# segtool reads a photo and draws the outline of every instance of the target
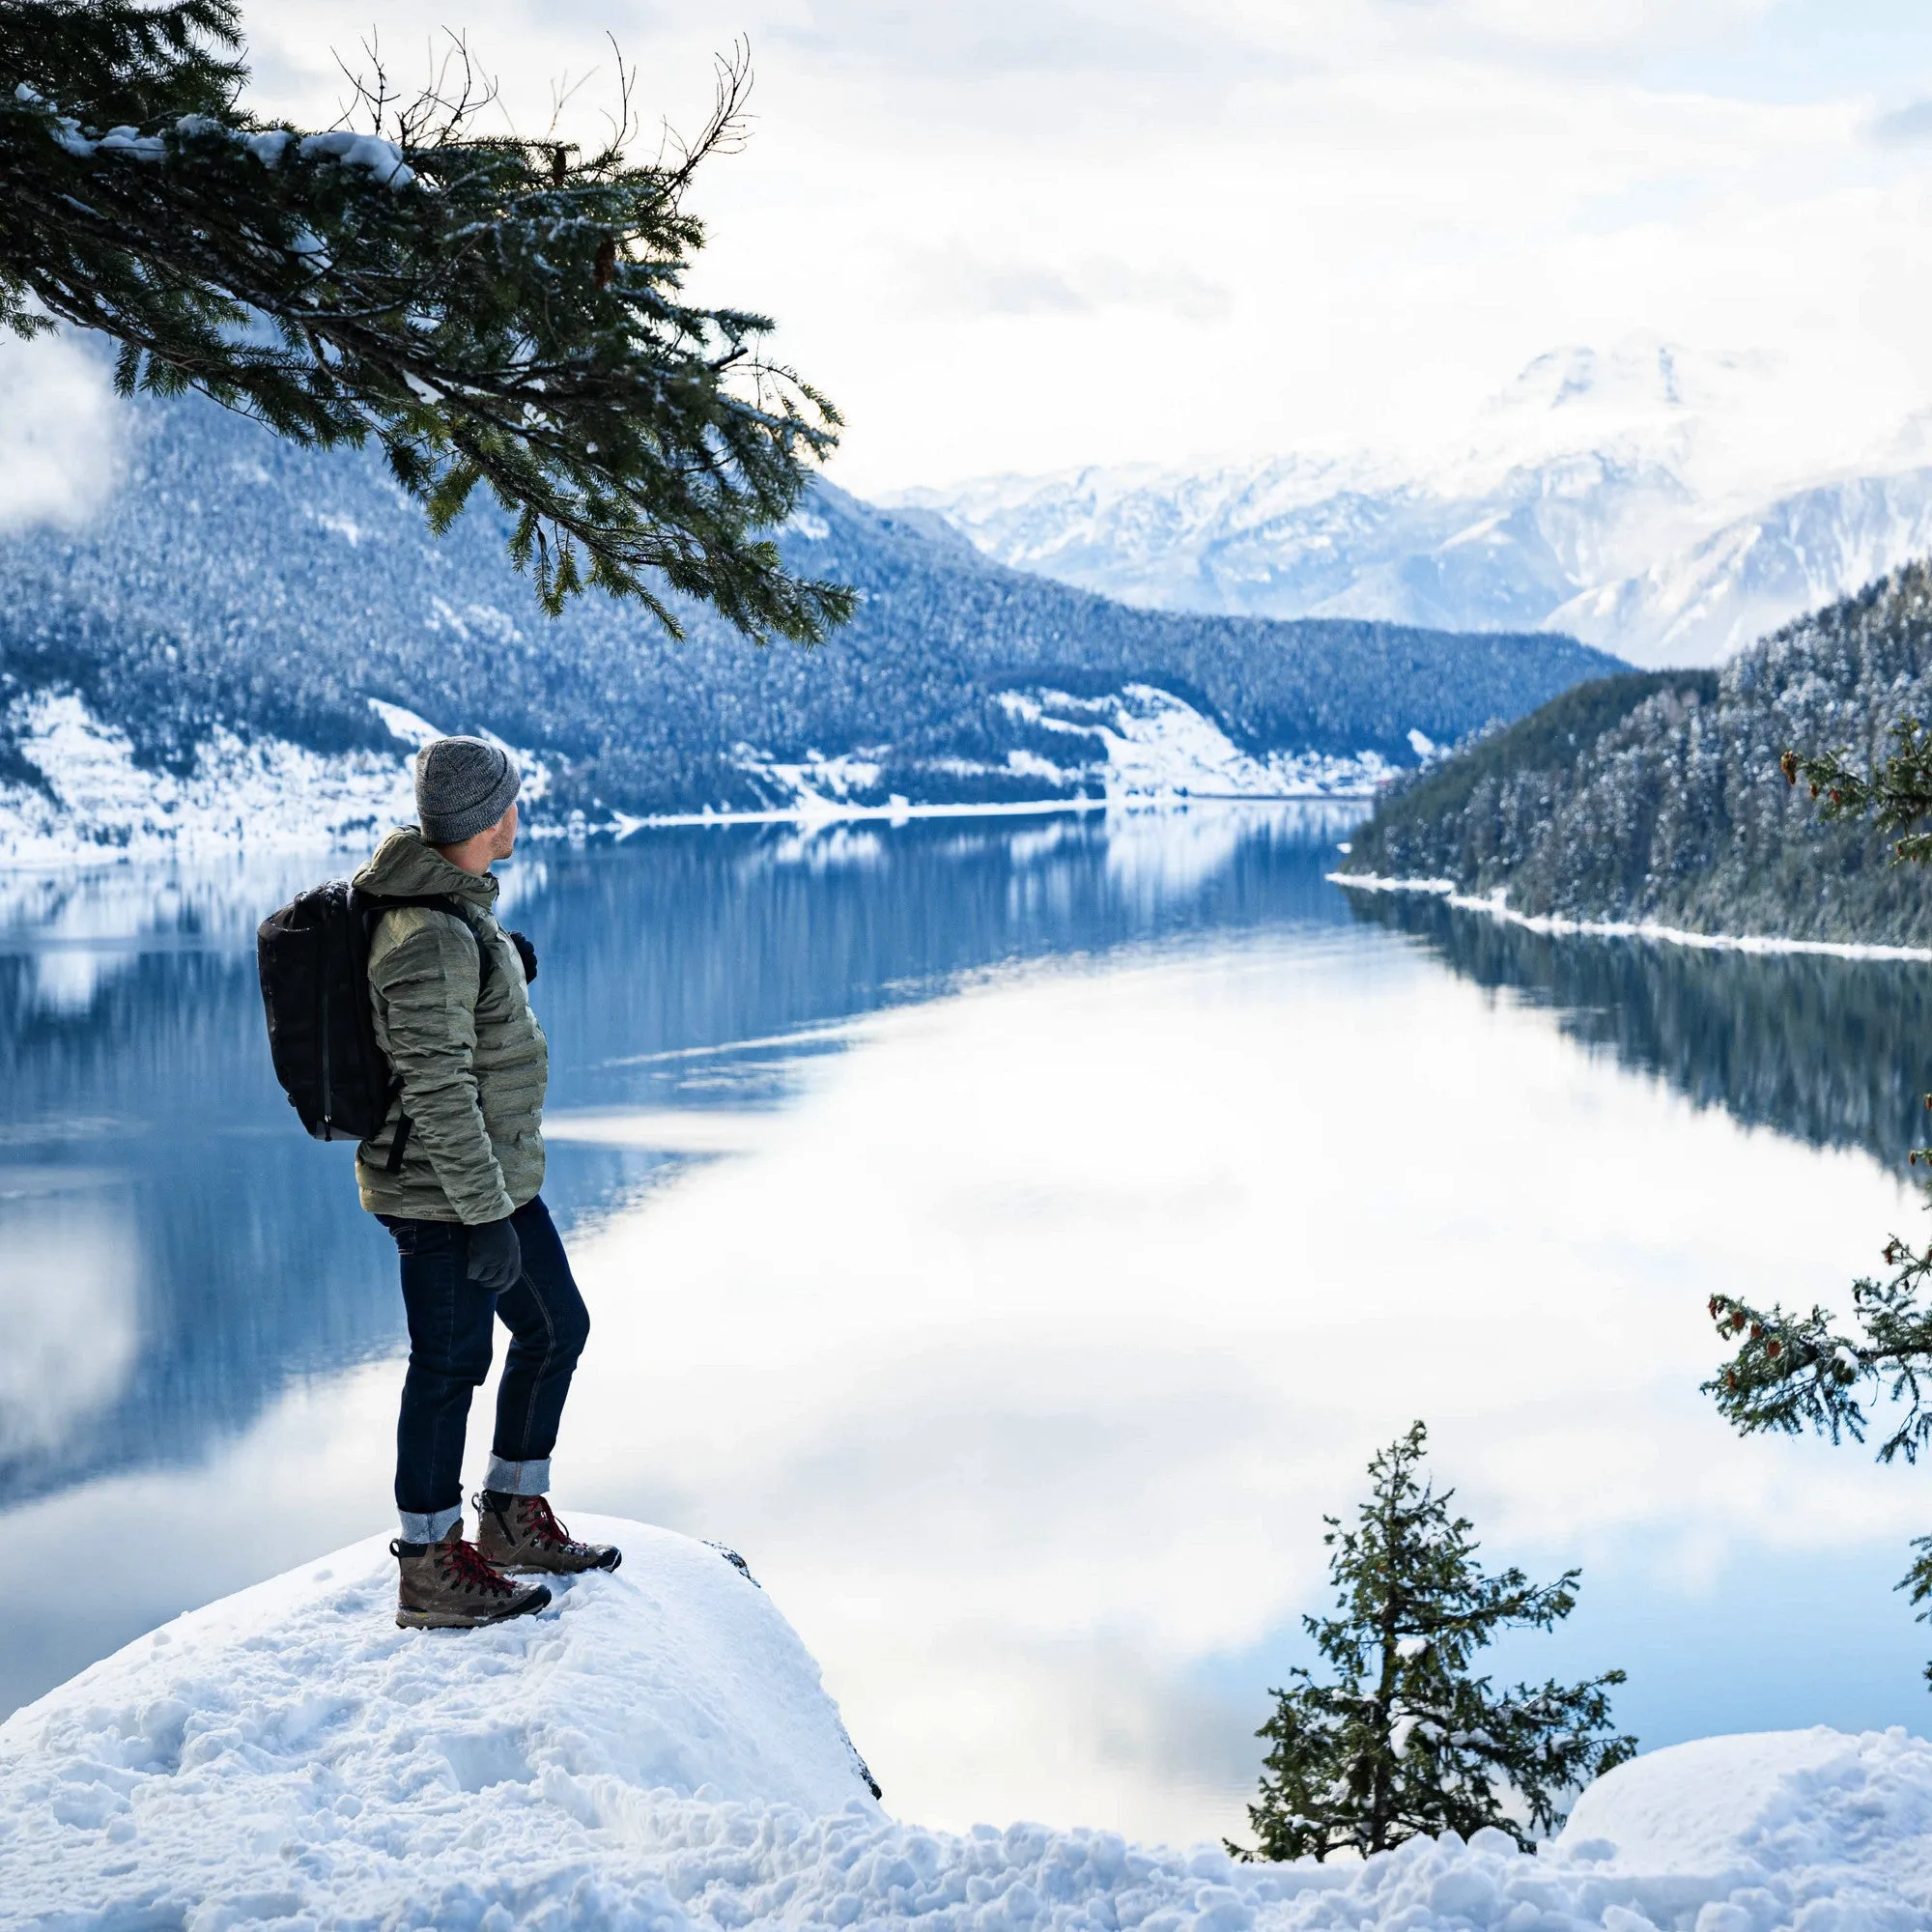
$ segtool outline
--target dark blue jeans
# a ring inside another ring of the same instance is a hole
[[[536,1197],[511,1217],[522,1251],[522,1277],[497,1296],[467,1277],[469,1231],[458,1223],[381,1217],[398,1244],[411,1347],[398,1427],[395,1493],[406,1542],[437,1542],[460,1517],[466,1424],[472,1395],[491,1368],[495,1321],[500,1317],[512,1336],[498,1393],[492,1458],[483,1487],[522,1494],[544,1494],[550,1486],[549,1463],[570,1381],[589,1331],[588,1315],[547,1208]]]

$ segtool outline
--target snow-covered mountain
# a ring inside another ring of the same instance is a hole
[[[1097,468],[903,493],[900,502],[937,512],[997,560],[1151,608],[1286,617],[1320,615],[1393,620],[1463,630],[1542,628],[1569,633],[1641,665],[1715,664],[1770,629],[1932,551],[1932,478],[1920,427],[1821,457],[1816,434],[1791,435],[1795,399],[1779,389],[1775,371],[1748,358],[1693,355],[1662,342],[1636,340],[1607,354],[1569,348],[1537,357],[1451,448],[1425,457],[1309,452],[1204,468]]]
[[[694,610],[682,642],[601,595],[547,621],[504,556],[501,514],[480,503],[437,540],[373,451],[300,451],[202,398],[131,409],[120,488],[76,526],[0,532],[0,865],[364,837],[408,799],[404,755],[435,729],[488,729],[526,759],[526,796],[554,827],[716,810],[832,812],[1112,799],[1168,793],[1359,794],[1491,720],[1515,718],[1620,662],[1559,634],[1452,636],[1411,627],[1321,620],[1288,624],[1137,609],[997,565],[926,513],[882,513],[823,482],[779,539],[794,569],[850,583],[863,594],[853,619],[819,650],[753,649],[711,613]]]

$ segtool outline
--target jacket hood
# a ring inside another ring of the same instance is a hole
[[[433,847],[425,843],[417,826],[404,826],[391,832],[352,880],[355,888],[372,895],[394,897],[443,895],[463,900],[485,912],[492,910],[501,883],[493,873],[471,874],[453,865]]]

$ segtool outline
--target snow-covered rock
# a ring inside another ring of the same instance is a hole
[[[1420,1840],[1359,1863],[1243,1865],[1217,1849],[1137,1848],[1105,1832],[1021,1825],[952,1834],[894,1821],[874,1800],[811,1658],[767,1596],[717,1549],[642,1524],[584,1518],[581,1529],[624,1544],[624,1569],[565,1584],[542,1615],[481,1633],[401,1633],[391,1622],[393,1565],[375,1537],[185,1616],[125,1648],[0,1725],[0,1924],[71,1928],[239,1925],[686,1928],[920,1926],[945,1932],[1583,1932],[1906,1931],[1932,1919],[1932,1747],[1897,1731],[1853,1738],[1823,1730],[1707,1741],[1640,1757],[1583,1793],[1569,1827],[1542,1857],[1522,1856],[1501,1833]]]

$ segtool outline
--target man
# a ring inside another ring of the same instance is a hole
[[[370,899],[414,900],[374,917],[367,966],[376,1035],[398,1083],[384,1127],[355,1156],[361,1202],[392,1234],[398,1248],[412,1350],[401,1402],[395,1492],[401,1521],[398,1623],[406,1627],[476,1627],[539,1610],[552,1599],[547,1586],[513,1584],[508,1576],[616,1568],[617,1548],[573,1542],[547,1504],[552,1448],[574,1369],[588,1333],[588,1317],[539,1191],[546,1164],[540,1127],[547,1079],[547,1042],[528,1003],[525,942],[513,940],[493,916],[499,884],[489,867],[512,853],[517,830],[518,771],[501,748],[471,737],[435,739],[417,753],[414,791],[420,825],[393,831],[353,882]],[[463,1536],[461,1469],[470,1395],[488,1376],[497,1318],[511,1330],[474,1545]]]

